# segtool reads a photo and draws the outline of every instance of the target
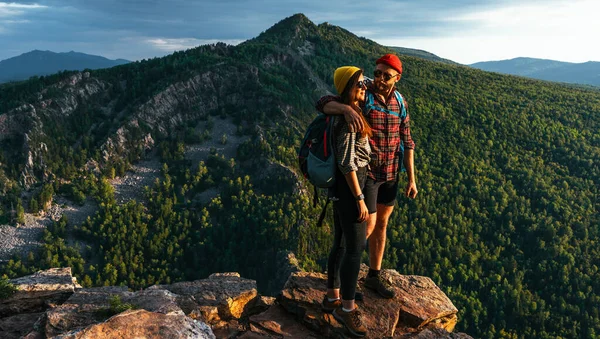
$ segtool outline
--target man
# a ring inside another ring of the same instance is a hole
[[[393,298],[395,293],[391,286],[380,275],[381,266],[386,240],[386,228],[396,200],[399,180],[401,147],[404,146],[403,163],[407,173],[408,180],[404,193],[409,198],[415,198],[418,192],[414,170],[414,144],[410,132],[410,121],[405,101],[399,102],[395,93],[395,84],[401,79],[402,71],[402,63],[396,55],[386,54],[377,60],[373,83],[367,90],[367,98],[371,95],[373,99],[372,104],[362,108],[363,112],[373,131],[373,136],[370,140],[373,155],[368,178],[364,190],[364,195],[369,214],[367,225],[367,236],[369,243],[369,272],[365,282],[365,287],[375,290],[382,296],[386,298]],[[343,114],[352,130],[362,130],[361,121],[354,109],[339,102],[339,97],[331,96],[324,96],[317,104],[317,110],[327,114]]]

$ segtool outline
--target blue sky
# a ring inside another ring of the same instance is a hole
[[[35,49],[59,52],[75,51],[105,56],[112,59],[121,58],[136,60],[169,54],[176,51],[218,41],[234,44],[256,36],[284,18],[297,13],[303,13],[316,24],[328,22],[385,45],[422,49],[452,60],[466,64],[482,61],[507,59],[522,56],[573,62],[600,61],[600,46],[597,35],[600,31],[600,21],[595,17],[600,11],[600,0],[517,0],[404,1],[274,0],[254,1],[229,0],[207,1],[172,0],[71,0],[0,1],[0,61]]]

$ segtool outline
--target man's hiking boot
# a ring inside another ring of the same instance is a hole
[[[357,290],[355,293],[355,301],[363,301],[364,299],[363,293],[362,292]]]
[[[330,302],[326,294],[321,304],[322,311],[326,313],[330,313],[337,308],[342,306],[342,304],[341,299],[337,299]]]
[[[349,332],[353,335],[357,337],[361,337],[366,336],[367,330],[362,321],[362,317],[360,312],[357,307],[353,310],[349,312],[345,312],[341,307],[334,309],[333,314],[334,318],[346,327]]]
[[[395,292],[391,285],[380,275],[372,277],[366,277],[364,282],[364,286],[370,289],[375,291],[383,297],[389,299],[393,298],[395,296]]]

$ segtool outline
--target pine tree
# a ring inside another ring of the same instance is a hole
[[[25,213],[24,208],[23,208],[21,199],[18,199],[18,201],[16,209],[16,222],[20,224],[24,224],[25,222]]]
[[[39,212],[39,206],[37,201],[35,198],[31,198],[29,205],[29,206],[31,213],[36,214]]]

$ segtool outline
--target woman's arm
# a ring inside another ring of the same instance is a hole
[[[356,173],[356,171],[352,171],[344,175],[344,176],[349,187],[351,191],[355,198],[362,195],[362,191],[360,187]],[[359,212],[358,221],[362,222],[367,220],[369,213],[364,200],[364,196],[359,201],[357,198],[358,210]]]
[[[336,121],[337,124],[343,124],[340,129],[336,133],[336,160],[338,164],[338,167],[344,176],[347,183],[355,199],[362,194],[356,173],[358,170],[356,158],[357,156],[355,148],[356,146],[357,133],[348,132],[348,125],[343,121]],[[357,200],[359,215],[357,220],[361,222],[366,220],[368,216],[368,210],[364,201],[364,199]]]

